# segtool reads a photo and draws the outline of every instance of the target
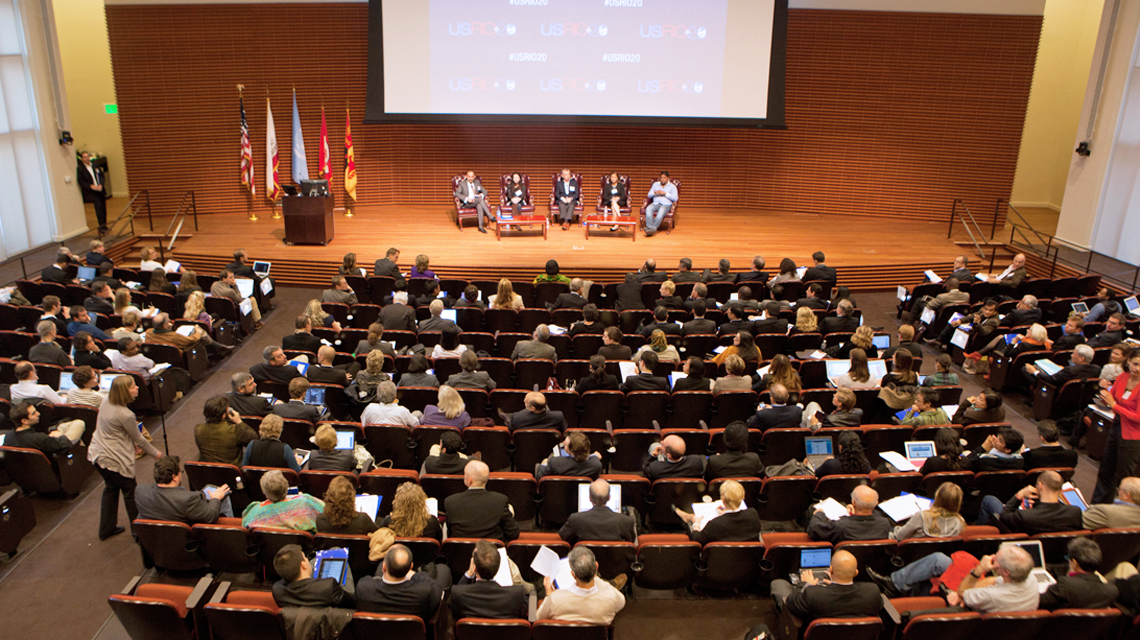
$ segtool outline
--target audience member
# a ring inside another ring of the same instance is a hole
[[[773,382],[768,389],[772,405],[761,404],[754,415],[748,420],[748,428],[763,431],[776,428],[795,428],[800,426],[804,410],[799,406],[794,404],[789,404],[789,392],[783,384]]]
[[[638,374],[626,378],[621,387],[621,391],[625,392],[636,391],[669,391],[668,381],[665,377],[655,376],[654,372],[659,360],[656,352],[651,350],[643,353],[636,364]]]
[[[414,414],[404,407],[398,404],[396,385],[390,381],[383,381],[377,387],[377,395],[376,402],[370,403],[364,410],[361,416],[362,425],[379,424],[401,424],[411,427],[418,426],[419,420]]]
[[[412,356],[407,368],[407,371],[400,376],[398,387],[405,387],[413,386],[420,387],[429,387],[436,388],[440,386],[438,378],[432,373],[427,372],[431,367],[431,363],[423,353],[417,353]]]
[[[578,430],[566,436],[559,448],[559,456],[552,455],[537,466],[535,473],[536,480],[548,475],[558,476],[585,477],[595,481],[601,473],[603,469],[600,453],[590,453],[590,442],[587,436]]]
[[[1058,577],[1056,583],[1050,585],[1040,596],[1038,605],[1040,609],[1050,610],[1065,609],[1094,609],[1111,608],[1120,593],[1114,584],[1108,583],[1096,572],[1103,559],[1102,551],[1097,543],[1089,538],[1078,537],[1068,541],[1066,557],[1068,561],[1067,573]]]
[[[605,329],[602,334],[603,340],[603,346],[599,348],[597,353],[605,357],[607,361],[628,361],[632,359],[632,352],[629,346],[622,344],[622,340],[623,336],[620,328],[616,326],[610,326]]]
[[[955,413],[952,423],[960,425],[984,424],[1005,422],[1005,411],[1003,407],[1003,398],[996,390],[986,389],[977,395],[968,397],[962,401]]]
[[[896,423],[912,427],[946,425],[951,424],[951,420],[938,403],[940,394],[935,388],[923,387],[918,390],[914,404],[904,415],[901,420],[896,419]]]
[[[963,451],[958,432],[954,428],[946,427],[940,429],[936,432],[934,440],[935,446],[935,455],[926,459],[919,471],[924,475],[933,473],[969,470],[971,459],[962,456]]]
[[[707,478],[711,480],[722,478],[759,477],[762,471],[761,462],[758,454],[749,450],[749,432],[745,423],[741,421],[735,421],[726,426],[723,434],[725,453],[709,456],[707,464]]]
[[[50,320],[40,320],[36,326],[41,341],[30,348],[27,358],[28,362],[51,364],[63,367],[67,367],[73,364],[71,359],[56,340],[58,335],[55,323]]]
[[[313,471],[355,471],[357,466],[354,451],[350,449],[337,449],[338,438],[336,430],[329,424],[325,423],[317,427],[313,441],[316,446],[310,453],[307,469]]]
[[[617,377],[606,373],[606,362],[603,356],[596,354],[589,359],[590,367],[590,372],[575,384],[574,389],[580,394],[595,390],[619,390],[620,383]]]
[[[560,537],[572,546],[579,540],[598,541],[615,541],[636,542],[636,531],[634,519],[620,512],[614,512],[607,506],[610,496],[610,485],[605,479],[596,479],[589,485],[589,498],[592,506],[589,510],[572,513],[559,532]]]
[[[514,516],[513,509],[505,495],[485,489],[489,476],[489,467],[480,460],[470,460],[464,469],[464,483],[467,487],[466,491],[448,496],[444,501],[444,511],[447,516],[449,536],[472,538],[493,538],[506,543],[519,537],[519,528]]]
[[[446,385],[456,389],[463,388],[472,388],[490,391],[496,388],[497,384],[486,371],[477,371],[478,363],[478,357],[473,350],[468,350],[459,356],[460,373],[454,374],[447,379]]]
[[[1079,459],[1078,451],[1071,449],[1066,449],[1060,442],[1060,433],[1056,423],[1051,420],[1043,420],[1037,423],[1037,432],[1042,441],[1042,446],[1026,450],[1022,453],[1025,469],[1076,467]]]
[[[703,545],[715,542],[740,542],[760,540],[761,523],[757,510],[747,507],[744,503],[744,487],[736,480],[725,480],[719,487],[721,505],[717,507],[716,515],[707,520],[699,518],[674,506],[674,510],[680,518],[690,526],[689,537],[693,540]]]
[[[392,303],[383,307],[378,320],[387,330],[406,331],[416,331],[416,312],[408,303],[408,293],[404,291],[396,291],[392,297]]]
[[[259,426],[259,439],[251,442],[246,446],[241,466],[250,466],[284,468],[289,468],[298,474],[301,470],[300,463],[303,459],[301,455],[294,452],[290,446],[280,441],[280,436],[283,430],[283,421],[281,417],[275,414],[264,417]]]
[[[524,409],[509,415],[500,410],[500,417],[505,421],[505,425],[513,432],[518,429],[545,428],[556,429],[563,433],[567,428],[567,423],[563,412],[548,409],[545,395],[537,391],[527,392],[524,401]]]
[[[717,379],[713,385],[712,391],[717,394],[727,391],[746,391],[751,390],[753,383],[752,379],[747,373],[746,363],[740,356],[732,355],[726,359],[725,364],[726,376]]]
[[[273,404],[271,411],[285,419],[304,420],[314,424],[320,421],[324,416],[325,412],[322,406],[308,404],[304,401],[310,388],[309,381],[302,376],[289,381],[288,390],[290,398],[289,402]],[[252,377],[242,371],[234,376],[244,376],[249,377],[249,382],[252,382]],[[263,397],[259,399],[267,403]]]
[[[445,431],[441,436],[439,444],[431,447],[430,451],[421,468],[421,473],[458,475],[462,474],[469,458],[461,452],[466,448],[460,434],[453,431]]]
[[[399,538],[411,538],[424,537],[442,541],[442,528],[438,519],[429,512],[426,502],[427,496],[421,487],[413,482],[404,482],[398,486],[392,502],[392,511],[377,524],[381,527],[387,527]]]
[[[1104,528],[1113,528],[1136,527],[1140,526],[1140,478],[1134,477],[1125,477],[1121,481],[1117,490],[1115,502],[1108,504],[1094,504],[1084,511],[1082,518],[1084,529],[1093,530]]]
[[[237,372],[231,376],[231,392],[225,395],[230,405],[241,415],[246,415],[263,417],[276,412],[267,399],[257,394],[257,384],[252,375],[246,372]],[[302,377],[289,382],[289,387],[292,395],[292,390],[302,388],[293,384],[300,381],[306,390],[308,386],[307,381]],[[297,417],[286,413],[296,413],[291,411],[279,413],[284,417]],[[288,403],[278,406],[293,406]],[[303,393],[299,397],[303,397]]]
[[[696,454],[686,456],[686,445],[683,439],[675,435],[668,435],[660,442],[652,444],[649,449],[649,454],[643,465],[644,476],[652,482],[662,478],[703,478],[706,460],[704,456]]]
[[[266,381],[287,384],[293,379],[302,375],[296,366],[291,365],[280,347],[275,345],[265,347],[262,351],[264,362],[256,364],[250,367],[249,372],[258,383]]]
[[[1082,513],[1079,507],[1066,504],[1061,501],[1062,479],[1058,473],[1050,470],[1040,473],[1035,486],[1027,486],[1020,490],[1002,506],[1000,499],[990,495],[983,496],[976,525],[996,524],[1003,533],[1024,533],[1031,536],[1045,532],[1079,530],[1082,526]]]
[[[817,506],[806,528],[806,532],[812,540],[830,542],[834,544],[848,540],[878,540],[888,538],[894,523],[884,514],[876,508],[878,504],[878,493],[869,486],[859,485],[851,492],[851,504],[847,507],[848,515],[832,520]]]
[[[471,424],[471,417],[465,409],[465,404],[459,393],[453,387],[443,385],[438,388],[437,405],[426,405],[420,425],[450,426],[462,429]]]
[[[258,438],[257,433],[242,421],[237,411],[230,407],[227,397],[223,395],[208,399],[203,408],[205,422],[194,427],[194,439],[199,451],[198,461],[237,465],[243,458],[243,447]]]
[[[344,535],[369,535],[378,528],[370,515],[356,511],[356,491],[351,481],[342,476],[337,476],[332,479],[324,496],[324,510],[316,519],[317,532]]]
[[[593,553],[588,547],[579,546],[572,549],[569,555],[570,568],[574,578],[574,585],[555,585],[552,577],[545,578],[544,583],[547,594],[537,612],[537,618],[577,622],[605,626],[611,625],[616,614],[625,606],[625,597],[605,580],[596,580],[598,566]]]
[[[282,472],[275,469],[262,475],[259,486],[267,499],[263,502],[252,502],[245,508],[242,518],[242,526],[248,529],[270,527],[298,530],[316,533],[316,518],[323,512],[324,505],[322,501],[310,495],[304,493],[288,496],[289,485]]]
[[[829,475],[846,474],[870,474],[871,466],[864,452],[858,432],[847,430],[839,434],[836,439],[836,455],[822,463],[815,471],[815,476],[821,478]]]
[[[536,327],[532,340],[522,340],[517,342],[511,356],[512,360],[527,359],[545,359],[553,361],[557,361],[557,352],[553,345],[548,344],[550,333],[549,327],[545,324],[541,324]]]
[[[966,522],[960,514],[963,492],[960,486],[950,482],[944,482],[937,488],[931,507],[914,514],[904,524],[894,528],[890,537],[896,540],[904,540],[914,538],[949,538],[958,536],[965,530]],[[871,568],[867,568],[869,576],[874,573]]]
[[[233,517],[233,512],[228,495],[231,491],[227,483],[219,487],[210,486],[202,491],[192,491],[181,485],[181,462],[179,456],[165,456],[156,461],[153,469],[155,484],[142,484],[136,491],[136,501],[139,517],[145,519],[182,522],[191,525],[199,523],[214,524],[220,517]]]
[[[85,430],[85,423],[81,420],[64,421],[46,431],[34,429],[39,423],[41,414],[32,402],[23,399],[9,410],[9,417],[17,429],[13,432],[6,433],[3,446],[33,449],[40,451],[49,457],[69,451],[73,446],[80,443]]]
[[[355,606],[355,600],[353,594],[343,589],[336,578],[314,578],[312,565],[299,545],[289,544],[279,549],[274,558],[273,569],[282,578],[272,585],[272,593],[275,601],[279,607],[338,607],[351,608]]]
[[[506,587],[499,585],[494,579],[500,568],[502,557],[494,544],[487,540],[479,540],[475,546],[469,568],[452,589],[450,606],[455,620],[466,618],[497,619],[527,619],[528,599],[524,587],[513,585]]]
[[[878,589],[871,583],[853,581],[858,572],[857,560],[849,551],[841,550],[833,553],[829,572],[829,580],[825,582],[818,581],[811,569],[803,569],[800,574],[800,584],[794,587],[787,580],[779,579],[771,581],[771,592],[779,610],[785,609],[805,625],[816,619],[826,618],[878,617],[883,602]]]
[[[1020,433],[1008,426],[1003,426],[993,435],[987,437],[983,444],[972,452],[969,457],[972,470],[976,473],[987,471],[1015,470],[1024,468],[1024,461],[1020,454],[1024,440]]]

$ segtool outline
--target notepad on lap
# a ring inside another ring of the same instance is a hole
[[[1055,375],[1062,370],[1063,367],[1048,359],[1041,359],[1034,362],[1034,365],[1041,371],[1051,376]]]
[[[933,283],[938,283],[942,282],[942,278],[937,275],[933,270],[924,270],[924,273],[929,280]]]
[[[820,510],[831,520],[836,520],[849,515],[847,508],[834,499],[830,497],[814,505]]]

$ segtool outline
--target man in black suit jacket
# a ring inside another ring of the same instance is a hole
[[[682,335],[682,327],[672,322],[668,321],[668,309],[663,306],[657,306],[654,310],[653,320],[639,328],[638,333],[648,339],[654,330],[660,330],[667,335]]]
[[[612,511],[606,506],[610,496],[610,485],[605,479],[597,479],[590,484],[589,493],[592,506],[589,510],[571,514],[559,532],[560,537],[572,546],[578,541],[617,541],[636,542],[636,533],[634,520],[630,516]]]
[[[683,308],[688,311],[692,311],[695,305],[698,300],[704,303],[706,311],[710,306],[714,308],[718,307],[716,301],[707,299],[708,290],[706,284],[697,281],[694,285],[688,298],[683,302]]]
[[[753,333],[754,325],[753,321],[747,320],[742,306],[734,302],[727,307],[726,312],[727,321],[720,326],[718,335],[722,336],[734,334],[744,331],[755,334]]]
[[[761,309],[765,315],[765,319],[753,322],[753,327],[754,335],[759,335],[765,333],[771,333],[788,334],[789,321],[779,317],[780,309],[780,303],[774,300],[766,300],[761,305]]]
[[[1066,557],[1069,559],[1067,575],[1059,576],[1056,584],[1050,585],[1040,597],[1039,608],[1048,610],[1067,609],[1092,609],[1112,607],[1119,595],[1119,590],[1113,582],[1104,582],[1096,572],[1103,559],[1103,553],[1098,544],[1089,538],[1076,537],[1068,541]]]
[[[825,317],[819,326],[819,332],[825,335],[832,333],[853,332],[859,328],[859,319],[854,317],[855,309],[850,300],[841,300],[835,310],[836,315]]]
[[[125,286],[124,284],[112,275],[114,266],[112,262],[105,262],[97,266],[98,274],[93,282],[104,282],[110,286],[112,290],[116,290]]]
[[[639,374],[635,376],[628,376],[621,386],[622,392],[637,391],[669,391],[669,386],[667,378],[654,376],[653,371],[659,361],[657,354],[650,349],[643,353],[637,364]]]
[[[688,258],[682,258],[679,262],[678,272],[672,277],[673,281],[677,283],[701,282],[701,274],[697,272],[692,271],[692,261]]]
[[[456,302],[450,296],[446,295],[440,296],[441,291],[439,281],[435,279],[429,279],[425,284],[425,291],[423,295],[415,297],[411,302],[413,307],[429,307],[433,301],[439,300],[442,304],[444,308],[452,308]]]
[[[706,475],[709,480],[720,478],[747,477],[758,477],[761,472],[761,462],[757,453],[748,451],[749,432],[745,422],[737,421],[727,425],[723,434],[726,453],[709,456]]]
[[[374,268],[374,275],[390,277],[395,279],[395,289],[404,289],[406,286],[406,281],[397,264],[399,258],[400,252],[397,248],[392,247],[387,250],[385,257],[375,261]]]
[[[1121,313],[1113,313],[1105,323],[1105,329],[1093,337],[1087,344],[1092,348],[1107,347],[1113,346],[1123,341],[1125,337],[1124,331],[1126,322],[1125,316]]]
[[[435,615],[442,602],[443,592],[451,586],[451,573],[447,565],[435,565],[436,574],[433,579],[424,571],[412,571],[413,557],[409,548],[401,544],[394,544],[389,548],[375,576],[364,577],[358,583],[356,590],[356,608],[360,611],[373,613],[410,614],[419,616],[426,621]]]
[[[106,215],[106,202],[107,196],[104,181],[104,175],[102,170],[93,166],[91,162],[91,154],[85,150],[80,156],[81,161],[77,168],[77,183],[80,188],[83,202],[92,204],[96,213],[99,235],[104,234],[108,229]]]
[[[248,262],[248,253],[243,249],[238,249],[233,252],[233,261],[224,268],[232,272],[235,276],[252,279],[254,283],[254,298],[257,302],[260,309],[269,311],[273,306],[268,299],[275,297],[276,293],[275,281],[271,278],[259,275]],[[263,294],[261,284],[263,280],[270,280],[271,288],[268,294]]]
[[[718,268],[716,272],[712,272],[711,269],[706,269],[703,274],[702,279],[706,282],[736,282],[737,275],[729,272],[731,265],[729,260],[723,258],[718,261]]]
[[[332,384],[347,387],[355,374],[359,369],[359,364],[355,362],[348,365],[332,365],[336,355],[335,347],[324,345],[318,351],[318,363],[307,370],[306,376],[310,382],[325,384]]]
[[[822,287],[817,283],[813,283],[807,286],[805,293],[806,297],[799,299],[796,303],[796,308],[805,307],[815,310],[826,310],[828,307],[828,302],[822,299]]]
[[[604,471],[599,453],[590,451],[590,442],[587,436],[580,432],[571,432],[563,441],[560,446],[560,455],[552,455],[544,460],[536,467],[535,474],[536,481],[546,476],[584,477],[594,481]]]
[[[812,255],[814,266],[807,269],[801,279],[804,282],[809,282],[815,280],[821,280],[829,282],[833,287],[837,279],[837,274],[835,269],[824,264],[825,256],[822,252],[818,251]]]
[[[276,404],[271,408],[273,413],[283,418],[305,420],[314,424],[320,421],[324,416],[323,408],[319,406],[306,404],[303,400],[310,386],[309,381],[303,377],[299,377],[290,381],[288,389],[290,398],[289,402]]]
[[[788,405],[789,393],[786,387],[778,382],[769,386],[769,392],[772,405],[768,406],[761,405],[753,416],[748,420],[748,428],[764,430],[776,428],[796,428],[801,426],[803,409],[796,405]]]
[[[801,571],[801,584],[795,587],[785,580],[774,580],[771,585],[771,592],[779,608],[786,607],[789,613],[802,621],[805,626],[815,619],[826,618],[878,617],[882,606],[882,596],[877,586],[870,582],[853,582],[858,572],[857,561],[851,553],[841,549],[833,554],[830,569],[830,582],[819,583],[810,569]]]
[[[1066,448],[1059,442],[1060,434],[1056,423],[1051,420],[1042,420],[1037,425],[1037,432],[1042,441],[1042,446],[1027,450],[1022,453],[1026,469],[1051,468],[1075,468],[1080,457],[1076,450]]]
[[[578,179],[574,178],[569,168],[564,168],[554,187],[554,199],[558,207],[563,230],[567,230],[575,214],[575,210],[581,199],[582,194]]]
[[[281,548],[274,557],[274,569],[281,578],[272,587],[273,596],[278,606],[315,607],[337,607],[352,608],[356,605],[353,594],[343,589],[336,578],[314,579],[312,566],[299,545],[291,544]]]
[[[1008,327],[1015,327],[1027,325],[1040,322],[1043,316],[1042,310],[1038,308],[1038,299],[1032,295],[1025,295],[1017,305],[1015,309],[1004,316],[1000,321],[999,326]]]
[[[661,442],[650,445],[649,454],[643,465],[643,472],[646,478],[652,481],[663,478],[700,478],[704,476],[706,457],[699,455],[686,455],[686,446],[684,440],[675,435],[668,435]]]
[[[263,417],[273,412],[271,405],[266,398],[257,395],[257,385],[253,376],[246,372],[237,372],[231,376],[231,392],[226,395],[230,405],[241,415],[247,415]],[[298,377],[293,380],[304,380],[304,377]]]
[[[1086,344],[1087,340],[1083,333],[1084,319],[1075,313],[1070,315],[1062,328],[1062,335],[1053,342],[1052,349],[1055,351],[1070,350],[1081,344]]]
[[[963,255],[959,255],[955,260],[952,267],[952,272],[948,278],[951,277],[956,279],[960,282],[968,282],[972,280],[973,276],[968,267],[969,261],[967,256]]]
[[[279,346],[271,345],[263,348],[263,356],[265,362],[252,365],[249,371],[256,381],[269,381],[287,383],[293,379],[302,375],[296,367],[289,364],[285,354]]]
[[[69,255],[62,253],[58,253],[54,263],[46,267],[42,271],[42,281],[47,282],[51,282],[65,285],[74,283],[76,280],[69,275],[67,268],[70,262]]]
[[[198,523],[211,524],[217,522],[219,516],[233,517],[233,511],[227,496],[230,490],[228,485],[210,489],[208,498],[202,491],[191,491],[181,485],[180,457],[171,455],[158,459],[154,466],[154,474],[155,484],[140,485],[136,492],[136,504],[140,518],[158,520],[182,522],[191,525]]]
[[[67,336],[68,334],[67,326],[66,309],[62,307],[60,299],[56,296],[50,295],[44,297],[40,306],[43,310],[43,313],[36,323],[37,327],[42,320],[50,320],[55,324],[58,335]]]
[[[1033,364],[1026,365],[1025,370],[1031,376],[1036,376],[1038,381],[1045,382],[1054,386],[1059,389],[1064,383],[1074,379],[1099,377],[1100,371],[1100,365],[1091,364],[1095,354],[1093,348],[1087,344],[1075,346],[1071,359],[1071,364],[1065,367],[1060,371],[1052,375],[1042,372]]]
[[[443,331],[449,327],[458,328],[455,322],[441,317],[445,304],[443,300],[435,299],[428,304],[431,316],[419,323],[418,331]]]
[[[307,351],[315,355],[322,345],[321,339],[311,333],[311,320],[308,316],[302,315],[298,315],[295,321],[295,332],[282,338],[282,348],[294,351]]]
[[[809,521],[806,532],[813,541],[827,541],[833,544],[850,540],[876,540],[888,538],[894,527],[893,521],[881,511],[875,511],[878,504],[878,493],[869,486],[859,485],[851,492],[851,503],[848,507],[848,515],[832,520],[821,510],[817,508]]]
[[[92,295],[86,298],[84,302],[84,307],[91,313],[99,313],[110,316],[115,313],[113,301],[113,292],[106,282],[96,281],[91,284]]]
[[[625,281],[616,287],[617,299],[614,303],[614,309],[619,312],[629,310],[641,309],[645,307],[644,303],[641,296],[641,284],[637,279],[637,275],[631,273],[625,275]]]
[[[379,318],[380,323],[387,329],[393,330],[416,331],[416,317],[415,310],[407,304],[408,296],[406,292],[401,291],[394,294],[392,304],[384,306],[381,310]]]
[[[444,502],[444,511],[447,517],[448,533],[450,537],[484,538],[500,540],[505,543],[518,538],[520,531],[507,497],[500,493],[487,490],[486,485],[489,478],[489,467],[480,460],[469,460],[464,469],[464,482],[468,489],[464,492],[448,496]]]
[[[667,280],[662,282],[659,291],[660,298],[655,302],[657,306],[672,310],[679,310],[683,308],[685,303],[680,297],[675,295],[676,290],[676,286],[673,281]]]
[[[494,578],[500,568],[502,558],[496,546],[487,540],[481,540],[476,543],[470,566],[458,583],[451,590],[451,609],[456,620],[464,618],[515,619],[527,619],[528,601],[523,585],[504,587],[495,582]]]
[[[500,414],[510,431],[525,428],[551,428],[564,432],[568,426],[563,412],[548,409],[545,397],[541,392],[533,391],[526,394],[524,401],[524,409],[509,415],[500,410]]]
[[[982,499],[977,524],[995,524],[1004,533],[1024,533],[1031,536],[1046,532],[1079,530],[1083,528],[1082,513],[1079,507],[1061,503],[1062,477],[1054,471],[1045,471],[1039,475],[1035,486],[1024,487],[1003,505],[995,496],[986,496]],[[1025,500],[1030,500],[1031,508],[1022,508]]]
[[[686,322],[681,326],[681,334],[684,336],[692,334],[716,334],[717,328],[715,321],[705,318],[706,309],[705,302],[702,298],[697,300],[693,300],[691,310],[693,314],[693,319]]]
[[[652,282],[663,282],[668,279],[666,272],[656,272],[656,261],[651,258],[646,260],[641,269],[635,274],[639,283]]]
[[[569,284],[569,292],[560,293],[552,305],[551,309],[582,309],[588,302],[581,294],[583,283],[580,278],[573,278]]]
[[[738,275],[737,280],[738,283],[749,282],[762,282],[766,283],[769,279],[769,274],[763,271],[765,264],[765,259],[758,255],[753,258],[752,264],[753,270],[750,272]]]

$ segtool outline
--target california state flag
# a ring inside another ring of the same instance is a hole
[[[319,154],[319,177],[328,181],[328,188],[332,188],[331,168],[327,129],[324,109],[322,105],[322,115],[320,135]]]
[[[266,154],[267,165],[266,170],[266,195],[271,201],[276,202],[280,196],[278,147],[274,122],[271,110],[270,101],[267,97],[267,131]]]
[[[355,203],[357,198],[356,193],[357,180],[354,157],[354,152],[353,143],[351,135],[349,111],[346,108],[345,145],[345,158],[346,162],[345,175],[345,190]]]

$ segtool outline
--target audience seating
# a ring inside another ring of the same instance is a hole
[[[632,567],[635,582],[639,587],[649,589],[681,589],[691,584],[696,573],[696,563],[700,556],[702,549],[700,544],[690,540],[684,534],[642,534],[638,539],[636,560]]]
[[[205,597],[211,587],[212,579],[208,577],[201,578],[194,586],[182,586],[154,583],[140,584],[140,577],[136,575],[120,593],[111,595],[108,600],[112,610],[132,640],[190,640],[203,637],[201,633],[196,633],[205,627],[202,613]]]
[[[190,526],[181,522],[141,519],[136,519],[132,524],[132,529],[145,555],[160,569],[180,571],[193,571],[207,566],[205,558],[199,552],[199,544]]]
[[[218,640],[286,640],[286,625],[280,609],[269,591],[228,591],[230,583],[223,582],[205,607],[205,615],[213,635]]]
[[[50,458],[38,450],[22,448],[0,446],[0,460],[6,473],[26,493],[54,494],[58,492],[71,497],[79,493],[85,480],[94,472],[94,466],[87,459],[87,448],[81,444],[74,446],[68,451]]]

